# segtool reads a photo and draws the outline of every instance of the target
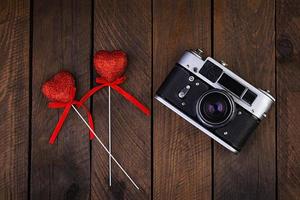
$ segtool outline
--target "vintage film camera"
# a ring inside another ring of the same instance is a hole
[[[258,89],[238,76],[227,68],[227,64],[222,61],[219,62],[210,57],[204,58],[202,49],[186,51],[172,70],[158,90],[155,97],[159,101],[219,143],[228,149],[233,152],[239,152],[241,148],[249,136],[263,119],[275,100],[269,93],[269,91]]]

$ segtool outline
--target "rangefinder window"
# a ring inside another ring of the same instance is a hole
[[[211,62],[210,61],[206,61],[202,68],[200,69],[199,73],[205,77],[212,82],[216,82],[218,78],[219,78],[222,73],[223,70]]]
[[[246,88],[238,82],[227,75],[228,74],[223,73],[223,74],[219,80],[218,83],[220,84],[235,94],[239,97],[241,96]]]
[[[247,102],[247,103],[251,105],[253,103],[257,96],[255,93],[249,90],[247,90],[247,92],[243,95],[242,99]]]

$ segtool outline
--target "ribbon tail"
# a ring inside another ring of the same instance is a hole
[[[71,108],[71,105],[67,105],[62,114],[52,134],[49,141],[50,144],[54,144],[55,141],[58,135],[60,130],[61,130],[63,124]]]
[[[100,90],[108,85],[100,85],[98,86],[97,86],[88,91],[80,100],[80,102],[79,100],[80,104],[79,107],[83,104],[95,93],[99,90]]]
[[[136,99],[136,98],[129,93],[124,90],[120,87],[116,85],[114,85],[110,86],[114,89],[123,96],[124,96],[124,98],[131,102],[133,104],[139,109],[146,115],[149,116],[150,114],[150,110]]]
[[[91,114],[89,110],[88,110],[86,106],[83,105],[83,107],[87,114],[89,126],[90,126],[92,130],[95,130],[94,127],[93,119]],[[89,131],[89,134],[90,140],[94,139],[95,136],[92,131]]]
[[[92,130],[96,130],[94,128],[94,125],[92,117],[90,113],[88,113],[88,121],[90,126]],[[94,139],[95,136],[94,135],[92,131],[89,131],[90,140]]]

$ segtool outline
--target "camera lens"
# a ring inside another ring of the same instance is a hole
[[[233,115],[234,111],[234,104],[232,99],[225,91],[219,90],[212,90],[203,94],[199,99],[197,105],[197,115],[200,120],[205,124],[209,126],[214,127],[222,126],[229,122]]]

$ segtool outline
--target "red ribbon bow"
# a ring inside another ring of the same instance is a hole
[[[93,88],[89,91],[81,98],[80,103],[82,104],[91,96],[96,92],[99,90],[100,90],[105,87],[109,86],[115,90],[138,108],[145,114],[148,116],[150,115],[150,112],[148,108],[141,103],[133,96],[120,87],[119,84],[121,84],[127,79],[123,76],[119,78],[112,82],[108,82],[108,81],[100,77],[96,78],[96,83],[100,84],[102,84]]]
[[[53,132],[50,138],[49,142],[50,144],[54,144],[55,141],[69,112],[72,106],[72,105],[76,105],[78,108],[82,106],[86,112],[87,113],[89,126],[94,130],[94,126],[92,116],[90,112],[87,107],[81,104],[80,101],[77,101],[72,99],[71,101],[66,103],[58,102],[52,102],[48,103],[48,107],[54,109],[60,108],[64,108],[64,110]],[[91,141],[94,137],[94,134],[90,131],[89,133],[90,139]],[[75,90],[76,89],[72,90],[73,98],[75,97]]]

